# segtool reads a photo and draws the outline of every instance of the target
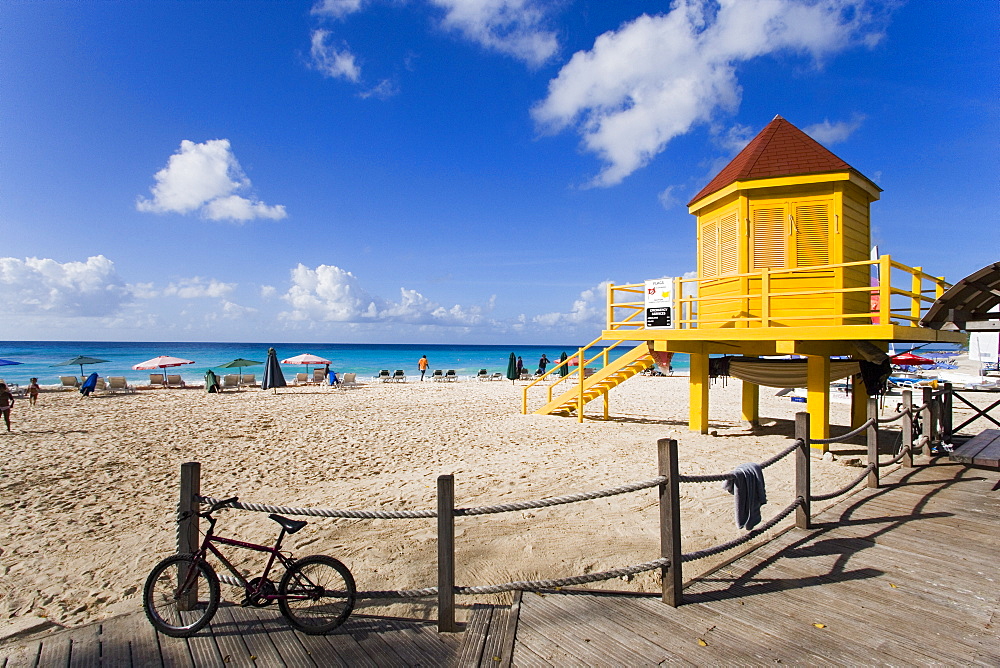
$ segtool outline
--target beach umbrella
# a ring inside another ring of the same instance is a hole
[[[0,367],[4,366],[13,365],[19,365],[23,363],[19,362],[3,359],[0,359]]]
[[[164,377],[164,384],[166,384],[166,369],[170,367],[175,367],[187,364],[193,364],[194,361],[168,356],[159,356],[138,364],[131,367],[135,370],[143,370],[162,369]]]
[[[559,374],[563,377],[567,376],[569,372],[568,365],[564,364],[559,368]],[[565,363],[568,358],[567,352],[563,351],[560,357],[560,363]]]
[[[85,356],[78,356],[69,360],[51,365],[52,366],[69,366],[78,365],[80,368],[80,375],[83,376],[83,365],[102,363],[109,362],[107,360]]]
[[[516,357],[513,351],[510,355],[506,373],[506,377],[512,381],[512,382],[518,378],[518,373],[516,367]]]
[[[205,387],[206,393],[216,393],[220,392],[219,383],[217,376],[210,368],[205,374]]]
[[[931,365],[935,364],[935,361],[926,357],[915,355],[910,352],[906,352],[891,357],[890,360],[891,364],[901,366],[908,366]]]
[[[242,382],[242,368],[246,367],[263,365],[263,363],[245,359],[243,358],[238,358],[224,364],[218,366],[218,368],[239,368],[240,381]]]
[[[281,360],[281,364],[293,364],[306,365],[306,373],[309,373],[309,365],[320,366],[329,366],[332,362],[318,356],[306,353],[294,357]]]
[[[268,349],[268,355],[266,361],[261,388],[265,390],[271,388],[286,387],[286,382],[280,368],[275,349],[273,347]]]

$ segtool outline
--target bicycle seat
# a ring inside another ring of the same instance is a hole
[[[308,522],[294,520],[272,513],[268,517],[278,523],[287,533],[292,534],[296,533],[308,524]]]

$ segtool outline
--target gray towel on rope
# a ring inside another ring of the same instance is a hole
[[[735,510],[737,527],[750,530],[761,521],[760,507],[767,503],[763,473],[759,463],[747,463],[739,466],[732,472],[734,479],[724,481],[723,488],[735,496]]]

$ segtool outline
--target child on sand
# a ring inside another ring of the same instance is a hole
[[[0,414],[2,414],[8,432],[11,432],[10,421],[10,412],[14,402],[14,398],[5,383],[0,383]]]
[[[40,390],[38,383],[38,379],[33,377],[30,381],[26,391],[28,396],[30,405],[33,406],[36,404],[37,400]]]

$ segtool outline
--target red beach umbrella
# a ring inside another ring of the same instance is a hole
[[[164,383],[166,383],[166,368],[179,366],[187,364],[193,364],[194,361],[168,356],[159,356],[157,357],[135,365],[132,368],[136,370],[142,370],[163,369],[164,379]]]
[[[317,366],[329,366],[332,362],[318,356],[306,353],[293,357],[281,360],[281,364],[295,364],[306,365],[306,372],[308,373],[309,367],[310,365]]]
[[[936,363],[934,360],[913,354],[909,352],[905,352],[891,357],[890,360],[891,364],[901,366],[908,366],[931,365]]]

